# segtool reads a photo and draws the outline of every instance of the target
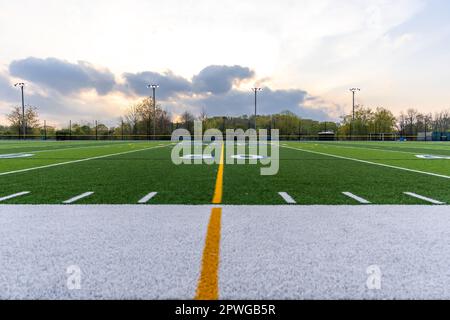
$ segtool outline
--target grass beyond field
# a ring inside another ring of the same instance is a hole
[[[223,204],[286,204],[286,200],[278,194],[283,191],[299,204],[360,204],[359,200],[342,193],[346,192],[375,204],[430,204],[429,200],[450,204],[450,159],[420,159],[417,155],[428,155],[450,157],[450,144],[426,142],[280,142],[280,172],[274,176],[260,176],[260,165],[224,165]],[[80,204],[134,204],[151,192],[158,193],[148,200],[148,204],[210,204],[213,196],[218,165],[173,165],[170,157],[172,145],[166,142],[31,142],[14,141],[0,143],[0,198],[26,191],[30,193],[1,201],[2,204],[58,204],[89,191],[94,193],[73,203]],[[2,154],[33,154],[25,158],[1,159]],[[404,193],[409,192],[428,199],[420,199]]]

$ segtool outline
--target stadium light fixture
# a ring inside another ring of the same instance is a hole
[[[253,93],[254,91],[255,97],[255,112],[254,117],[255,115],[254,124],[254,129],[257,130],[257,96],[258,92],[264,91],[262,90],[264,89],[257,87],[253,87],[255,88],[252,88]]]
[[[156,140],[156,89],[160,87],[158,84],[149,84],[148,83],[147,88],[152,89],[153,97],[153,107],[154,111],[153,128],[153,139]]]
[[[26,139],[26,128],[25,117],[25,113],[24,94],[24,89],[25,83],[21,82],[14,84],[14,87],[19,87],[21,90],[22,109],[22,132],[24,140]]]
[[[353,97],[352,110],[352,118],[350,130],[350,135],[352,139],[353,133],[353,123],[355,119],[355,96],[356,92],[358,92],[362,90],[359,88],[350,88],[352,89],[348,89],[352,92]]]
[[[355,96],[356,92],[358,92],[362,90],[359,88],[350,88],[352,89],[348,89],[352,92],[353,96],[353,114],[352,116],[354,121],[355,113]]]

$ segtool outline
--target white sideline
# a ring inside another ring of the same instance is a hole
[[[87,197],[95,193],[93,192],[87,192],[85,193],[84,193],[80,195],[74,197],[63,202],[65,204],[70,204],[75,202],[79,200]]]
[[[374,162],[359,159],[347,157],[331,154],[320,152],[302,149],[299,148],[289,147],[286,146],[285,148],[296,150],[309,153],[322,155],[336,158],[340,159],[353,161],[363,163],[375,165],[384,167],[396,169],[410,172],[428,175],[447,179],[450,179],[450,176],[449,176],[433,173],[417,170],[401,167],[385,164]]]
[[[28,191],[24,191],[26,192],[22,192],[14,194],[0,198],[0,202],[4,201],[17,197],[25,195],[31,193]]]
[[[144,204],[151,200],[153,197],[157,195],[157,192],[152,192],[148,194],[138,201],[139,204]]]
[[[38,150],[34,151],[20,152],[17,154],[32,153],[34,154],[37,153],[54,152],[59,151],[74,150],[90,148],[97,148],[114,146],[121,145],[125,145],[129,143],[121,143],[123,142],[112,144],[112,141],[111,144],[95,146],[95,145],[80,147],[69,147],[53,149]]]
[[[404,151],[392,150],[382,149],[382,147],[377,147],[373,148],[367,147],[355,147],[347,145],[337,145],[325,144],[326,146],[343,148],[352,149],[364,149],[376,151],[391,152],[396,153],[400,153],[418,155],[427,155],[430,153],[425,153],[417,152],[419,153],[413,152]],[[420,148],[422,149],[438,151],[448,151],[450,150],[442,149],[438,149],[424,148]]]
[[[292,204],[296,204],[296,202],[288,193],[284,192],[279,192],[279,195],[287,202],[285,203]]]
[[[349,192],[343,192],[344,195],[353,199],[357,201],[362,204],[369,204],[372,203],[367,200],[356,195]]]
[[[410,192],[404,192],[404,194],[405,194],[412,197],[417,198],[421,200],[422,200],[438,205],[442,205],[446,203],[436,200],[426,197]]]
[[[111,154],[87,158],[64,162],[47,165],[42,166],[23,169],[7,172],[0,173],[0,176],[8,175],[18,173],[26,172],[41,169],[59,166],[69,164],[78,163],[93,160],[105,158],[118,155],[122,155],[127,154],[143,151],[160,148],[163,148],[160,146],[155,146],[153,147],[145,148],[137,150],[134,150],[123,152]]]

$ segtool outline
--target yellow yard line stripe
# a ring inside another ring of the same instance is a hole
[[[219,297],[218,278],[220,254],[220,237],[222,208],[213,208],[210,219],[203,254],[201,274],[198,284],[195,300],[217,300]]]
[[[223,186],[223,182],[224,162],[224,144],[222,144],[220,160],[219,165],[219,167],[216,180],[215,190],[212,202],[214,204],[219,204],[222,202]]]
[[[198,300],[218,300],[219,296],[219,289],[218,285],[220,253],[221,223],[222,208],[213,208],[210,217],[202,260],[202,266],[195,299]],[[223,184],[224,162],[224,144],[222,144],[221,153],[214,194],[212,202],[214,204],[222,204]]]

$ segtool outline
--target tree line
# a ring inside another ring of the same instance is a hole
[[[174,129],[184,128],[192,132],[195,120],[202,121],[204,130],[215,128],[220,130],[233,129],[241,129],[246,130],[254,127],[256,117],[244,115],[232,117],[216,116],[209,117],[203,110],[198,117],[187,110],[173,121],[172,115],[159,104],[154,105],[152,98],[146,98],[138,103],[131,105],[115,126],[108,126],[100,122],[95,121],[82,123],[73,123],[65,128],[57,129],[51,126],[42,126],[36,107],[28,106],[25,111],[26,134],[30,136],[43,137],[56,137],[60,139],[78,139],[95,137],[97,139],[153,139],[155,134],[157,139],[169,139]],[[389,110],[383,107],[371,108],[363,106],[357,106],[354,114],[344,115],[339,122],[321,121],[306,119],[288,111],[270,115],[259,115],[256,119],[257,129],[279,129],[280,135],[286,139],[296,139],[316,136],[322,132],[332,132],[342,137],[375,135],[380,134],[394,134],[413,137],[424,132],[437,132],[441,133],[450,132],[450,110],[442,111],[434,114],[428,113],[422,113],[415,109],[408,109],[397,117]],[[14,107],[7,116],[9,126],[0,126],[0,135],[13,137],[22,135],[22,112],[21,107]]]

